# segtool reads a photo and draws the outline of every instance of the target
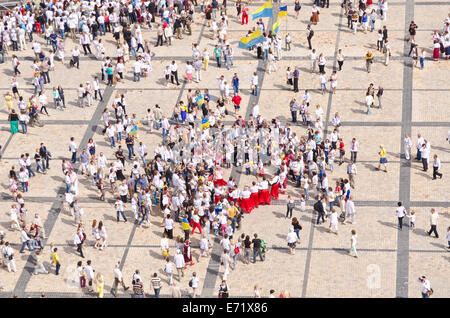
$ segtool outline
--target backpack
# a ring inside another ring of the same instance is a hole
[[[312,38],[314,36],[314,32],[315,31],[311,30],[310,31],[309,37]]]
[[[322,203],[319,201],[317,201],[314,205],[314,210],[319,211],[317,212],[321,211],[321,209]]]
[[[193,285],[193,279],[190,279],[189,282],[189,287],[192,287]]]
[[[235,255],[239,254],[240,250],[239,247],[236,246],[234,249],[234,251]]]

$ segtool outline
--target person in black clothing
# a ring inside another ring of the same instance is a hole
[[[318,215],[316,224],[320,224],[320,218],[322,218],[322,223],[326,222],[325,221],[324,217],[325,215],[325,211],[323,207],[323,203],[324,199],[323,196],[321,199],[317,201],[314,205],[314,210],[318,212]]]
[[[134,137],[131,135],[129,133],[125,141],[128,149],[129,155],[129,160],[132,160],[132,156],[133,157],[135,156],[134,151]]]
[[[132,34],[130,30],[126,27],[123,30],[123,37],[124,39],[127,43],[130,50],[131,50],[131,40]]]
[[[36,149],[36,154],[35,152],[34,158],[36,162],[37,169],[36,172],[39,172],[40,169],[42,173],[45,174],[45,169],[42,163],[42,158],[39,152],[39,149]]]
[[[348,28],[352,28],[352,16],[354,12],[354,11],[351,7],[350,5],[348,12],[347,10],[347,18],[348,24]]]
[[[388,31],[386,26],[383,26],[383,31],[382,29],[383,37],[383,44],[388,38]]]
[[[416,30],[419,27],[413,22],[415,21],[411,21],[409,28],[409,31],[408,29],[410,36],[410,37],[408,41],[413,41],[415,40]]]
[[[311,49],[312,51],[312,47],[311,40],[314,35],[314,31],[312,30],[310,25],[308,25],[307,28],[307,39],[310,51]]]
[[[9,172],[9,177],[15,180],[17,180],[17,176],[15,171],[15,167],[13,166],[12,166],[10,171]]]
[[[119,145],[118,149],[115,154],[116,158],[120,160],[121,161],[124,166],[125,164],[125,157],[123,151],[123,149],[121,145]]]
[[[44,145],[42,142],[40,145],[39,152],[40,156],[41,155],[43,166],[44,168],[49,170],[50,169],[49,166],[50,153]]]
[[[295,69],[293,73],[294,83],[294,92],[299,92],[298,86],[299,72],[298,67],[295,67]]]
[[[261,239],[259,239],[257,234],[255,232],[254,237],[253,241],[252,239],[253,249],[253,263],[256,263],[256,255],[258,254],[260,258],[261,261],[265,261],[264,260],[262,256],[261,249]]]
[[[292,223],[291,223],[294,229],[294,231],[296,234],[298,239],[300,240],[299,231],[302,230],[302,227],[299,222],[297,218],[295,217],[293,218],[292,219]]]

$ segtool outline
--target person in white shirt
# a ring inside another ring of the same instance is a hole
[[[73,66],[75,66],[75,64],[78,70],[79,68],[79,63],[80,49],[79,51],[78,46],[74,46],[76,47],[72,50],[72,60],[70,61],[70,65]]]
[[[169,67],[171,73],[170,77],[172,85],[173,83],[174,85],[174,79],[176,80],[176,84],[179,85],[178,74],[177,70],[178,68],[177,63],[176,65],[175,61],[172,61],[172,62]]]
[[[408,134],[405,134],[404,141],[403,140],[404,150],[406,160],[410,160],[411,149],[412,145],[412,141]]]
[[[338,235],[338,216],[337,212],[333,207],[329,216],[330,221],[329,232],[333,232],[333,230],[335,234]]]
[[[181,279],[181,277],[184,277],[184,273],[185,263],[184,257],[179,249],[176,250],[176,254],[174,257],[174,262],[177,270],[178,278],[179,282]]]
[[[355,206],[353,201],[353,197],[351,196],[350,196],[346,203],[346,209],[347,217],[343,223],[344,224],[346,224],[347,220],[347,218],[351,218],[351,219],[350,223],[353,224],[357,223],[354,220],[354,216],[356,212],[355,210]]]
[[[135,61],[133,65],[134,75],[134,82],[140,81],[141,76],[141,72],[142,64],[141,59],[142,58],[138,57],[136,63]]]
[[[71,137],[70,140],[69,145],[69,149],[72,155],[71,161],[72,163],[76,163],[76,159],[77,147],[76,143],[74,141],[74,137]]]
[[[287,244],[289,248],[290,254],[295,254],[295,249],[297,240],[297,236],[295,232],[294,233],[294,228],[291,227],[289,230],[289,233],[288,233],[286,238]]]
[[[402,230],[403,220],[403,219],[407,214],[406,208],[402,205],[402,202],[398,202],[398,207],[396,210],[396,215],[398,219],[398,226],[399,230]]]
[[[434,158],[433,163],[433,178],[431,179],[435,180],[436,178],[436,176],[439,176],[441,180],[443,175],[443,174],[439,172],[439,171],[441,167],[441,162],[436,153],[433,157]]]
[[[88,290],[91,292],[95,291],[94,290],[92,286],[94,278],[94,273],[95,271],[91,265],[91,260],[88,260],[87,263],[88,264],[84,266],[84,271],[85,271],[88,282]]]
[[[427,233],[430,237],[432,232],[433,233],[434,233],[436,238],[439,238],[438,231],[437,233],[437,228],[438,214],[434,208],[431,209],[430,220],[430,225],[431,225],[430,229]]]
[[[196,298],[197,295],[196,292],[198,288],[199,284],[199,278],[198,280],[196,272],[193,272],[192,277],[190,281],[190,286],[193,290],[193,293],[192,298]]]
[[[11,273],[11,267],[13,272],[17,272],[14,256],[14,252],[10,245],[9,246],[9,242],[5,242],[5,244],[2,249],[2,254],[4,258],[4,262],[6,265],[9,273],[10,271]]]
[[[371,113],[371,106],[373,105],[374,99],[372,95],[368,92],[366,93],[365,102],[366,100],[367,114],[370,115]]]
[[[172,264],[167,256],[166,261],[166,263],[164,268],[164,272],[167,274],[169,282],[169,285],[173,285],[173,262]]]
[[[120,214],[126,223],[127,221],[127,219],[124,213],[124,206],[123,202],[120,197],[117,197],[115,204],[116,212],[117,223],[118,221],[119,223],[119,219]]]
[[[359,150],[359,142],[355,139],[357,138],[353,138],[350,144],[351,159],[350,160],[354,163],[356,163],[358,148]]]
[[[91,36],[89,33],[85,32],[84,31],[80,37],[80,44],[82,45],[84,52],[85,56],[89,50],[89,54],[92,54],[90,46],[91,39],[90,36]]]
[[[421,160],[421,155],[420,148],[421,150],[423,143],[424,145],[424,139],[421,135],[420,132],[417,136],[416,146],[417,152],[416,158],[414,159]]]
[[[255,96],[259,95],[258,94],[258,82],[259,84],[257,72],[254,72],[251,79],[252,94]]]
[[[353,188],[355,187],[355,177],[357,173],[357,169],[355,164],[351,161],[350,161],[347,167],[347,172],[349,179],[350,186]]]
[[[351,232],[351,247],[349,251],[349,254],[356,258],[358,257],[357,250],[356,252],[357,237],[356,232],[357,231],[353,230]]]
[[[428,168],[428,164],[430,152],[431,145],[424,139],[424,143],[421,148],[420,150],[422,163],[424,172],[427,172]]]
[[[429,298],[430,294],[431,294],[432,290],[430,283],[430,281],[424,276],[422,276],[418,278],[418,282],[422,283],[421,290],[422,298]]]
[[[327,90],[326,84],[327,80],[325,75],[325,71],[324,71],[320,73],[319,78],[320,78],[321,90],[322,94],[324,94]]]
[[[120,261],[118,261],[114,269],[114,283],[113,287],[114,291],[114,297],[117,297],[118,289],[118,285],[121,284],[124,290],[125,291],[126,291],[130,288],[126,286],[123,280],[123,276],[120,267]]]

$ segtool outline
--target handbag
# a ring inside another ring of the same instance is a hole
[[[193,283],[192,278],[189,282],[189,287],[192,287],[193,285]]]
[[[431,296],[433,293],[434,292],[432,288],[429,289],[431,290],[429,290],[425,293],[429,296]]]

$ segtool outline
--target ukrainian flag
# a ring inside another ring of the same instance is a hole
[[[198,106],[201,106],[205,102],[203,97],[200,93],[196,98],[196,102]]]
[[[134,125],[130,130],[129,134],[132,135],[137,135],[138,131],[138,125]]]
[[[258,9],[253,13],[252,14],[252,20],[259,18],[268,17],[272,17],[273,15],[272,8],[272,4],[271,0],[270,0]]]
[[[262,33],[261,30],[258,29],[258,30],[250,34],[250,36],[246,37],[242,37],[239,42],[239,47],[242,48],[249,48],[259,43],[266,41],[266,39]]]
[[[279,19],[273,24],[273,28],[272,33],[276,35],[278,32],[279,27],[281,23],[281,19]]]
[[[278,8],[280,9],[279,10],[278,16],[279,18],[282,17],[287,17],[287,5],[283,7]]]
[[[203,120],[202,118],[201,128],[202,130],[210,127],[209,119],[208,118],[204,118]]]

